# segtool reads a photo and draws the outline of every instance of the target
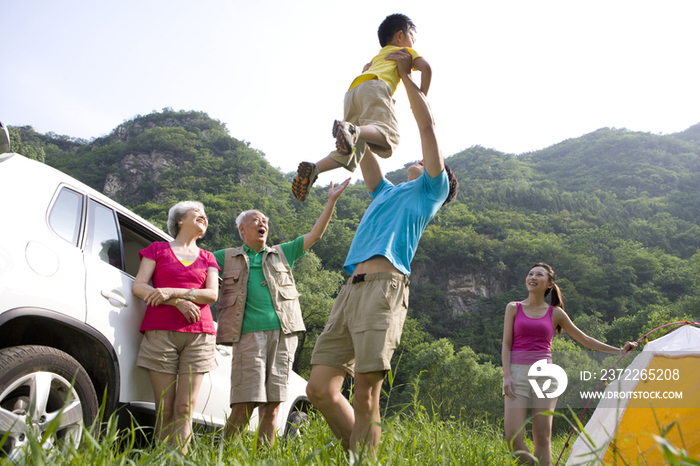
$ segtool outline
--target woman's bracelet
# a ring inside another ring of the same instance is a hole
[[[192,301],[194,301],[195,297],[195,289],[193,288],[189,291],[191,291],[191,295],[189,300]]]
[[[176,307],[178,304],[180,300],[180,298],[175,298],[175,301],[174,306]]]

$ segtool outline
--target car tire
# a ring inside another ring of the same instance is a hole
[[[309,422],[309,415],[305,412],[299,411],[295,409],[291,413],[288,418],[287,422],[287,426],[285,436],[288,439],[292,439],[300,435],[300,431],[303,429],[304,425]]]
[[[0,439],[8,435],[0,453],[13,460],[22,457],[28,449],[30,435],[40,443],[44,432],[50,429],[54,432],[43,442],[42,447],[48,450],[57,442],[69,440],[77,445],[81,440],[84,428],[92,424],[98,413],[99,408],[94,387],[86,371],[73,357],[57,349],[43,346],[18,346],[0,350]]]

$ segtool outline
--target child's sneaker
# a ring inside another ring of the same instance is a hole
[[[303,202],[307,198],[310,191],[310,188],[316,180],[319,174],[318,168],[315,163],[307,162],[301,162],[298,167],[296,176],[292,183],[292,190],[294,195],[298,200]]]
[[[346,156],[352,154],[353,150],[358,138],[357,128],[351,123],[345,121],[335,120],[333,127],[333,135],[336,139],[336,147],[339,153]]]

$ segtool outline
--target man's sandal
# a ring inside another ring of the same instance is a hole
[[[311,187],[316,180],[319,174],[318,168],[315,163],[307,162],[301,162],[298,167],[296,176],[292,183],[292,190],[295,197],[300,201],[305,201],[308,196]]]
[[[357,128],[351,123],[339,120],[335,120],[333,126],[333,135],[336,139],[336,147],[339,153],[346,156],[352,154],[357,140]]]

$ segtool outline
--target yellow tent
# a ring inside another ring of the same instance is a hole
[[[566,465],[608,464],[612,465],[641,464],[662,465],[662,453],[654,437],[665,433],[665,438],[677,448],[684,448],[691,457],[700,459],[700,329],[687,324],[663,337],[648,343],[644,349],[624,371],[622,379],[611,383],[606,389],[603,397],[585,428],[590,439],[581,434],[574,444]]]

